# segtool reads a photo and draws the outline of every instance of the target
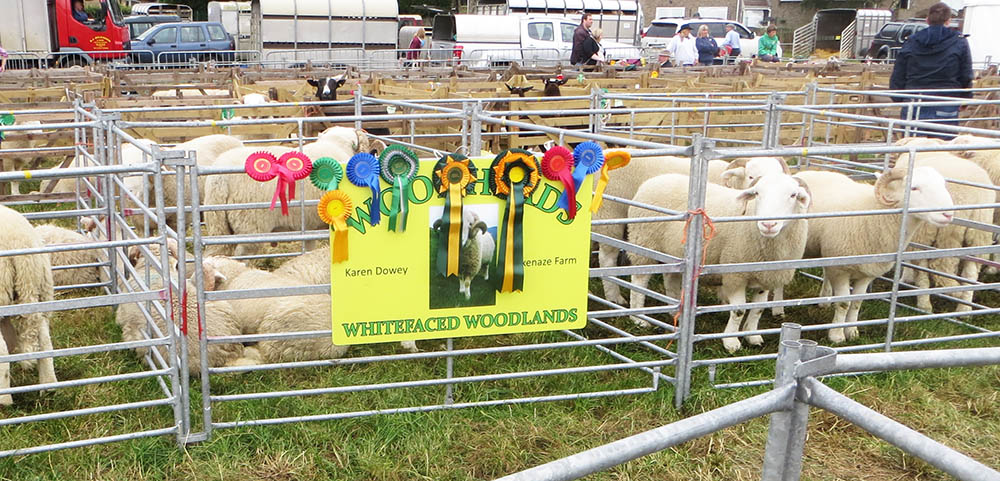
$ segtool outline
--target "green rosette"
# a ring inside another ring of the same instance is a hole
[[[313,161],[312,171],[309,176],[311,183],[320,190],[327,191],[337,190],[344,175],[343,167],[334,159],[330,157],[322,157]]]
[[[380,174],[385,181],[392,185],[389,218],[389,231],[405,232],[408,214],[408,191],[410,184],[416,177],[419,166],[417,155],[405,146],[397,145],[392,145],[383,150],[379,157],[379,161],[381,165]]]
[[[492,195],[507,200],[500,232],[495,265],[491,277],[496,283],[496,290],[501,293],[523,291],[524,276],[522,223],[524,204],[539,183],[539,166],[536,158],[530,152],[520,149],[509,149],[498,154],[490,168],[490,187]]]
[[[14,114],[9,113],[7,114],[0,115],[0,125],[6,126],[7,125],[13,125],[15,122],[15,118]],[[5,140],[5,132],[0,132],[0,141]]]

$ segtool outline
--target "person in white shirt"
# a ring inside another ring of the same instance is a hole
[[[694,38],[690,35],[691,25],[682,25],[679,32],[671,40],[667,48],[673,61],[674,66],[692,66],[698,64],[698,55]]]
[[[730,23],[725,26],[726,34],[724,41],[720,47],[728,50],[728,55],[734,57],[739,57],[741,50],[741,46],[739,34],[735,30],[735,25]]]

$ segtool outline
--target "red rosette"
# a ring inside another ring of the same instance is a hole
[[[275,178],[278,174],[280,169],[278,162],[274,155],[268,152],[261,151],[255,152],[248,156],[245,162],[245,170],[248,175],[255,180],[261,182],[265,182]]]
[[[282,155],[278,160],[278,164],[284,165],[284,167],[289,173],[293,180],[299,180],[309,176],[312,170],[312,162],[306,154],[298,151],[290,151]]]
[[[566,148],[561,146],[556,146],[546,151],[543,156],[541,164],[541,169],[544,176],[550,180],[561,182],[564,187],[565,195],[569,200],[566,210],[569,218],[571,219],[575,218],[576,212],[576,187],[572,175],[574,164],[573,154]]]

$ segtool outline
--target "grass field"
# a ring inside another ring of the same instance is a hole
[[[647,395],[368,417],[216,431],[209,441],[179,449],[172,438],[165,436],[0,460],[0,480],[220,480],[491,479],[652,428],[765,391],[767,387],[720,391],[709,387],[706,369],[696,370],[693,395],[680,412],[672,409],[672,389],[668,384]],[[830,379],[828,385],[991,466],[1000,466],[1000,367],[894,373]],[[642,459],[591,478],[603,480],[758,480],[768,421],[763,418]],[[803,480],[879,479],[948,479],[945,475],[829,414],[814,409],[806,449]],[[212,392],[226,394],[364,384],[443,377],[445,360],[421,360],[213,377]],[[216,404],[213,417],[220,422],[434,404],[443,401],[442,387]],[[0,428],[0,450],[165,427],[174,419],[169,408],[152,408]],[[631,371],[458,385],[455,395],[457,402],[649,386],[649,375]],[[54,393],[20,395],[6,414],[12,416],[158,398],[156,383],[147,380],[64,389]],[[457,376],[607,363],[611,358],[589,347],[461,358],[454,363]],[[60,313],[52,325],[56,348],[121,340],[110,307]],[[140,364],[131,352],[57,358],[56,371],[62,380],[137,371]],[[554,332],[456,340],[456,348],[508,345],[565,340],[565,334]],[[720,367],[717,382],[773,378],[773,361]],[[900,337],[948,334],[959,329],[943,322],[901,326]],[[808,307],[789,311],[792,318],[829,318],[830,308]],[[396,344],[359,346],[349,356],[395,353]],[[699,333],[721,329],[724,314],[699,317]],[[697,358],[722,357],[721,344],[711,342],[698,346]],[[656,359],[650,353],[633,345],[618,348],[638,361]],[[874,301],[865,307],[865,319],[884,314],[885,305]],[[867,328],[858,343],[878,342],[882,329]],[[34,382],[34,373],[15,369],[14,385]],[[741,354],[775,351],[773,337],[761,348],[743,350]],[[977,324],[1000,330],[997,317],[980,317]],[[994,339],[965,342],[962,346],[998,345]],[[606,336],[593,325],[582,332],[589,337]],[[424,350],[440,349],[443,341],[421,342]],[[628,329],[631,321],[617,318],[611,323]],[[193,413],[195,425],[200,427],[200,410]],[[808,333],[807,337],[822,341],[821,333]],[[775,325],[766,313],[762,326]],[[201,406],[196,394],[191,404]]]

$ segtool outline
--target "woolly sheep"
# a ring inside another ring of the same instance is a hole
[[[41,224],[33,227],[47,246],[69,244],[86,244],[94,242],[93,237],[51,224]],[[102,275],[98,266],[53,270],[53,280],[55,286],[64,286],[99,283],[106,280],[106,276]],[[107,257],[98,249],[66,251],[50,253],[51,264],[53,268],[58,267],[99,263]],[[96,220],[89,217],[83,217],[80,222],[85,232],[92,232],[96,227]]]
[[[227,151],[242,147],[243,143],[235,137],[219,134],[214,134],[196,138],[164,150],[171,151],[194,151],[198,165],[204,167],[215,165],[221,155]],[[155,206],[155,195],[153,182],[142,175],[127,176],[123,181],[126,189],[139,199],[143,199],[143,190],[148,190],[149,207]],[[143,152],[130,143],[124,143],[121,150],[122,161],[124,165],[134,165],[149,160],[143,156]],[[170,207],[178,205],[177,198],[176,178],[171,175],[164,178],[163,187],[164,206]],[[199,177],[198,181],[199,189],[199,201],[203,203],[206,197],[205,191],[206,181],[204,177]],[[165,219],[168,225],[176,228],[176,214],[166,214]],[[190,206],[190,187],[188,183],[185,187],[186,198],[184,205]],[[152,145],[151,141],[144,139],[140,139],[141,144]],[[164,167],[164,172],[173,172],[170,168]]]
[[[939,228],[929,225],[924,226],[912,237],[911,242],[943,249],[985,246],[992,244],[992,235],[989,231],[953,224]],[[972,162],[945,152],[922,152],[916,154],[915,166],[933,168],[949,180],[956,180],[992,186],[988,172]],[[963,260],[958,257],[947,257],[927,260],[916,260],[915,264],[964,278],[974,282],[979,278],[980,263],[969,260]],[[946,187],[955,205],[982,205],[996,202],[996,194],[992,190],[948,181]],[[957,210],[956,217],[989,225],[994,219],[993,209]],[[914,282],[918,288],[930,287],[931,276],[925,271],[916,270]],[[935,286],[946,287],[958,286],[959,282],[946,276],[933,275]],[[930,311],[932,307],[929,295],[917,296],[917,307]],[[952,294],[966,302],[972,302],[973,290],[959,292]],[[959,302],[955,312],[970,311],[972,306]],[[900,154],[903,158],[909,154]]]
[[[32,137],[45,133],[40,129],[31,129],[27,130],[9,131],[4,134],[8,138],[2,141],[2,147],[4,150],[11,149],[26,149],[34,147],[37,143]],[[6,157],[3,162],[4,170],[17,171],[24,170],[26,165],[32,162],[37,156],[27,152],[13,157]],[[20,181],[10,181],[11,189],[11,194],[16,195],[20,193]],[[40,126],[41,122],[37,120],[19,122],[15,125],[22,126],[35,125]]]
[[[26,304],[53,300],[53,284],[50,260],[48,254],[34,254],[0,257],[0,305]],[[0,357],[13,354],[53,350],[49,330],[48,313],[39,312],[22,316],[3,317],[0,321]],[[0,224],[6,228],[0,246],[2,250],[41,248],[44,244],[42,239],[27,220],[19,213],[5,206],[0,206]],[[40,384],[56,383],[53,358],[49,357],[37,361]],[[0,363],[0,389],[10,388],[10,363]],[[10,394],[0,395],[0,405],[9,405],[14,402]],[[22,362],[23,366],[33,366],[36,361]]]
[[[708,244],[703,263],[708,264],[758,262],[797,259],[802,257],[807,237],[807,222],[802,219],[748,222],[734,222],[719,224],[715,238]],[[805,213],[809,207],[811,195],[805,183],[783,173],[765,175],[744,191],[711,184],[707,185],[705,210],[709,216],[780,216]],[[650,179],[641,185],[633,198],[634,202],[674,210],[685,210],[687,206],[689,176],[668,174]],[[684,222],[653,223],[648,222],[629,225],[628,242],[674,256],[683,257]],[[791,281],[794,276],[794,270],[728,273],[721,276],[721,293],[727,304],[745,304],[747,288],[774,289]],[[681,274],[665,274],[664,283],[667,296],[679,298]],[[744,310],[732,310],[724,333],[739,332]],[[643,207],[631,206],[628,210],[629,219],[661,215]],[[630,307],[634,309],[644,307],[645,295],[637,290],[632,290]],[[723,339],[724,347],[731,353],[740,348],[740,340],[734,337]],[[632,280],[638,287],[645,288],[652,274],[636,274]],[[654,262],[639,254],[629,252],[629,259],[634,264]],[[756,330],[760,315],[747,317],[745,330]],[[748,344],[759,345],[764,341],[759,335],[747,337]],[[753,302],[766,301],[766,290],[762,299],[755,295]],[[641,326],[646,321],[636,320]],[[706,275],[706,282],[713,281]]]
[[[488,227],[473,210],[464,210],[460,242],[458,274],[459,282],[459,293],[464,294],[466,299],[471,299],[471,282],[476,276],[481,275],[487,280],[489,279],[489,266],[492,260],[495,249],[495,242],[491,234],[487,231]],[[447,242],[447,238],[441,227],[442,222],[440,218],[434,223],[433,228],[441,238],[440,242]]]
[[[953,154],[971,161],[975,163],[987,171],[993,184],[1000,187],[1000,144],[997,149],[960,151]],[[961,145],[999,143],[1000,139],[983,137],[966,134],[962,134],[953,138],[950,143],[954,145]],[[1000,225],[1000,209],[994,209],[993,225]],[[987,273],[996,273],[997,269],[991,266],[986,269]],[[996,262],[998,258],[998,254],[992,254],[990,257]],[[1000,202],[1000,189],[996,193],[997,202]]]
[[[194,375],[200,373],[201,361],[199,340],[198,313],[202,312],[205,326],[202,334],[208,337],[233,336],[241,334],[236,313],[229,301],[208,301],[203,312],[199,309],[195,285],[189,280],[185,280],[185,288],[187,293],[186,300],[182,293],[174,292],[172,299],[171,316],[178,325],[174,327],[180,330],[184,312],[180,307],[181,300],[186,302],[187,322],[187,348],[189,372]],[[122,329],[122,337],[125,342],[146,340],[145,332],[148,324],[137,302],[119,305],[116,316],[116,322]],[[240,343],[228,343],[224,344],[208,344],[207,349],[209,368],[246,364],[244,346]],[[203,265],[205,291],[213,291],[218,283],[225,280],[209,263]],[[157,330],[165,336],[169,335],[167,323],[154,308],[150,312],[154,320]],[[155,269],[150,269],[149,289],[162,289],[164,285],[163,279]],[[135,268],[137,272],[145,272],[146,257],[137,254],[138,249],[130,249],[130,258],[135,258]],[[160,356],[170,362],[167,346],[157,346]],[[171,257],[170,276],[177,279],[176,259]],[[159,246],[153,245],[149,249],[158,261],[160,251]],[[146,356],[149,348],[137,348],[136,353],[140,356]],[[139,289],[138,281],[134,279],[128,281],[132,289]]]
[[[901,214],[873,216],[868,215],[809,219],[809,229],[805,257],[827,257],[852,256],[893,252],[897,247],[899,227],[903,220]],[[874,185],[859,183],[842,174],[830,172],[808,171],[797,173],[795,177],[805,180],[813,194],[812,212],[868,211],[899,207],[903,199],[908,164],[902,161],[881,175]],[[892,268],[892,261],[857,265],[830,266],[824,269],[824,276],[835,296],[865,293],[873,279]],[[909,208],[947,208],[953,205],[943,177],[934,169],[927,167],[917,167],[913,169]],[[951,223],[953,212],[916,212],[907,217],[905,242],[909,241],[924,222],[939,227]],[[857,322],[861,301],[836,302],[833,323]],[[847,328],[833,328],[827,333],[831,342],[838,343],[857,337],[859,331],[855,325]]]
[[[653,177],[668,173],[689,174],[691,159],[683,157],[659,156],[659,157],[635,157],[624,167],[610,171],[611,178],[606,187],[605,194],[626,199],[632,199],[640,184]],[[758,177],[767,172],[789,171],[783,160],[771,158],[774,162],[764,160],[752,162],[746,159],[736,159],[730,164],[717,160],[708,161],[708,182],[735,188],[746,188],[750,183],[749,178]],[[622,219],[627,215],[628,205],[618,202],[604,202],[592,220]],[[619,253],[619,248],[599,242],[599,266],[604,267],[616,266]],[[620,224],[593,225],[592,231],[618,240],[625,240],[625,224]],[[607,300],[620,305],[625,303],[616,283],[602,278],[603,291]]]

